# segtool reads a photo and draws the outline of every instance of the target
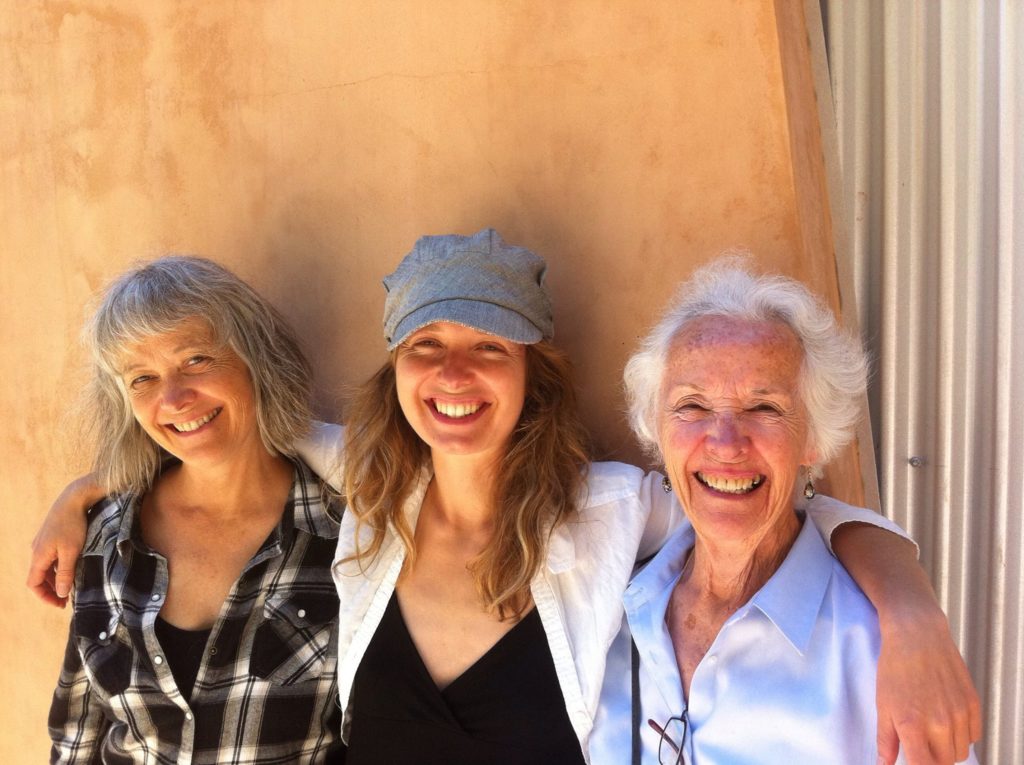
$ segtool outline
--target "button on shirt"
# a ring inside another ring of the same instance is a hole
[[[821,765],[874,765],[877,759],[875,684],[880,632],[874,609],[843,568],[829,553],[813,525],[805,522],[785,561],[765,585],[727,620],[692,677],[688,701],[685,696],[665,618],[669,599],[694,540],[692,527],[682,527],[632,580],[624,596],[625,618],[610,652],[591,744],[592,763],[621,765],[631,761],[631,630],[639,655],[641,762],[659,763],[658,746],[669,747],[647,721],[653,720],[677,746],[681,743],[687,765]]]
[[[328,763],[341,757],[340,724],[336,687],[338,598],[329,573],[338,534],[337,507],[323,501],[320,480],[305,466],[297,463],[292,495],[280,522],[248,564],[233,587],[210,634],[189,704],[180,694],[153,629],[168,583],[167,560],[144,544],[139,529],[140,496],[109,497],[91,512],[88,536],[76,577],[74,612],[63,668],[50,710],[51,762],[70,763],[292,763]]]

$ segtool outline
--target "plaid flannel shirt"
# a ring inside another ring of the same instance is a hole
[[[343,761],[336,685],[338,600],[330,570],[338,534],[337,505],[324,502],[320,480],[304,465],[297,463],[292,495],[279,524],[250,561],[231,590],[209,637],[190,702],[180,694],[153,630],[168,584],[167,560],[143,543],[139,526],[140,496],[111,496],[91,511],[87,541],[77,572],[73,618],[62,671],[50,710],[51,762],[70,763],[221,764],[252,765]]]

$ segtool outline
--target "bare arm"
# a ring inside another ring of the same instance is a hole
[[[837,556],[877,610],[882,638],[877,686],[879,762],[895,763],[900,744],[909,765],[945,765],[967,759],[969,744],[981,738],[981,702],[924,570],[918,563],[913,543],[881,529],[861,523],[847,523],[834,530],[831,543]]]
[[[90,507],[104,497],[105,493],[93,475],[89,474],[72,481],[64,490],[51,507],[32,543],[32,551],[27,586],[43,601],[59,607],[65,607],[74,579],[76,561],[85,542],[87,527],[87,512]]]

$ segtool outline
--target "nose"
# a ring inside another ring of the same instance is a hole
[[[746,454],[748,443],[748,439],[740,421],[732,412],[720,412],[714,418],[706,437],[706,445],[713,456],[722,461],[735,461],[743,458]]]
[[[459,351],[449,351],[445,355],[438,371],[438,380],[447,387],[456,390],[467,385],[472,381],[473,375],[472,365],[468,355]]]
[[[170,375],[165,379],[161,393],[161,407],[171,412],[178,412],[185,411],[195,401],[195,392],[189,384],[187,379],[180,375]]]

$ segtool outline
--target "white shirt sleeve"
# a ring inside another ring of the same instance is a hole
[[[834,555],[831,544],[831,538],[836,529],[843,524],[855,522],[869,524],[890,532],[911,542],[915,546],[915,551],[919,556],[919,548],[916,542],[897,524],[875,511],[850,505],[829,496],[818,494],[813,499],[808,500],[804,508],[807,512],[807,516],[814,524],[830,552]]]
[[[343,460],[344,426],[316,421],[308,435],[296,443],[296,451],[316,473],[335,490],[341,491],[343,479]]]

